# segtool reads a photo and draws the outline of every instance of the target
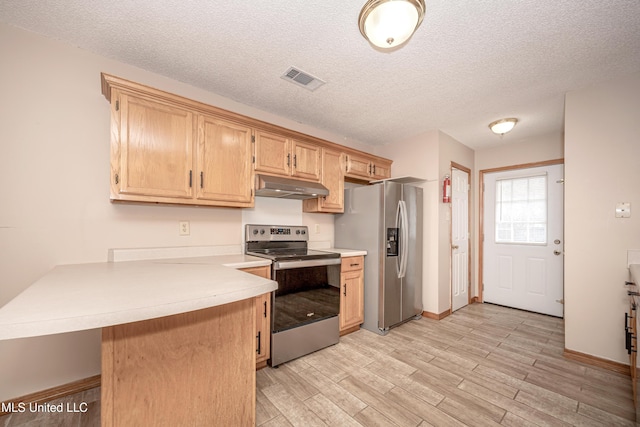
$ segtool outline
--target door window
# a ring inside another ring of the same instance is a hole
[[[542,245],[547,244],[547,174],[535,176],[522,177],[496,180],[495,229],[495,243],[502,243]]]

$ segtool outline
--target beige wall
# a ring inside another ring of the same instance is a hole
[[[109,104],[100,93],[100,72],[105,72],[359,149],[363,145],[235,102],[179,82],[11,27],[0,24],[0,112],[0,143],[2,147],[0,168],[0,306],[9,301],[55,265],[106,261],[108,248],[242,244],[243,210],[235,209],[113,204],[109,202]],[[100,372],[99,330],[22,340],[0,341],[0,401],[94,375]],[[310,237],[317,240],[333,240],[332,215],[300,214],[301,201],[294,201],[295,221],[309,225],[320,224],[320,233]],[[267,210],[275,204],[258,202],[249,217],[255,221],[272,216]],[[191,221],[191,236],[178,236],[178,223],[181,219]]]
[[[440,255],[438,261],[438,286],[439,290],[437,314],[441,314],[451,308],[451,203],[442,203],[442,183],[445,175],[451,176],[451,163],[454,162],[470,170],[471,198],[469,209],[469,214],[473,219],[475,208],[474,210],[473,196],[475,192],[473,181],[475,151],[460,143],[445,133],[440,132],[439,170],[440,169],[438,184],[439,234],[438,246]],[[469,247],[473,256],[474,237],[473,222],[469,229],[470,237]],[[471,272],[475,271],[473,257],[469,267]],[[472,273],[470,287],[474,290],[474,277]]]
[[[424,189],[423,283],[423,311],[435,314],[440,314],[450,309],[450,223],[449,204],[442,203],[441,183],[444,175],[451,173],[451,161],[473,169],[474,151],[441,132],[435,130],[379,148],[375,153],[393,160],[393,176],[413,176],[427,180],[420,186]]]
[[[423,276],[423,311],[436,313],[438,309],[438,250],[437,239],[433,238],[438,235],[438,188],[437,184],[438,170],[439,132],[434,130],[391,144],[377,148],[376,154],[393,160],[392,171],[392,176],[411,176],[427,180],[418,186],[423,187]]]
[[[475,189],[474,198],[475,213],[474,218],[475,233],[474,252],[474,265],[479,266],[479,246],[480,214],[479,210],[480,184],[480,172],[484,170],[559,159],[564,158],[564,135],[560,133],[555,133],[522,140],[507,144],[501,144],[488,148],[476,150],[475,155],[475,170],[472,184]],[[473,270],[474,280],[474,295],[478,297],[479,293],[478,267]]]
[[[627,78],[568,93],[565,104],[565,310],[565,345],[568,349],[627,364],[628,357],[624,348],[623,314],[628,305],[624,284],[629,278],[626,262],[628,249],[640,249],[640,122],[640,72]],[[614,214],[616,202],[631,202],[632,216],[628,219],[617,219]]]

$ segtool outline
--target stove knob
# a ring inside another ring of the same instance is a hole
[[[252,233],[255,235],[259,234],[258,233],[258,230],[257,229],[253,229]]]
[[[300,235],[299,234],[302,232],[300,230],[296,230],[296,234]]]
[[[301,233],[301,234],[305,235],[303,234],[306,234],[306,230],[302,230]]]
[[[264,235],[265,234],[265,230],[263,229],[261,229],[260,232],[261,235]]]

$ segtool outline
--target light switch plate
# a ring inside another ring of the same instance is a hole
[[[631,214],[631,210],[630,203],[626,202],[616,203],[616,218],[630,218]]]

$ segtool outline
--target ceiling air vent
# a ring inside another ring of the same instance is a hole
[[[283,79],[289,81],[307,89],[313,91],[322,86],[325,82],[307,73],[293,67],[291,67],[280,77]]]

